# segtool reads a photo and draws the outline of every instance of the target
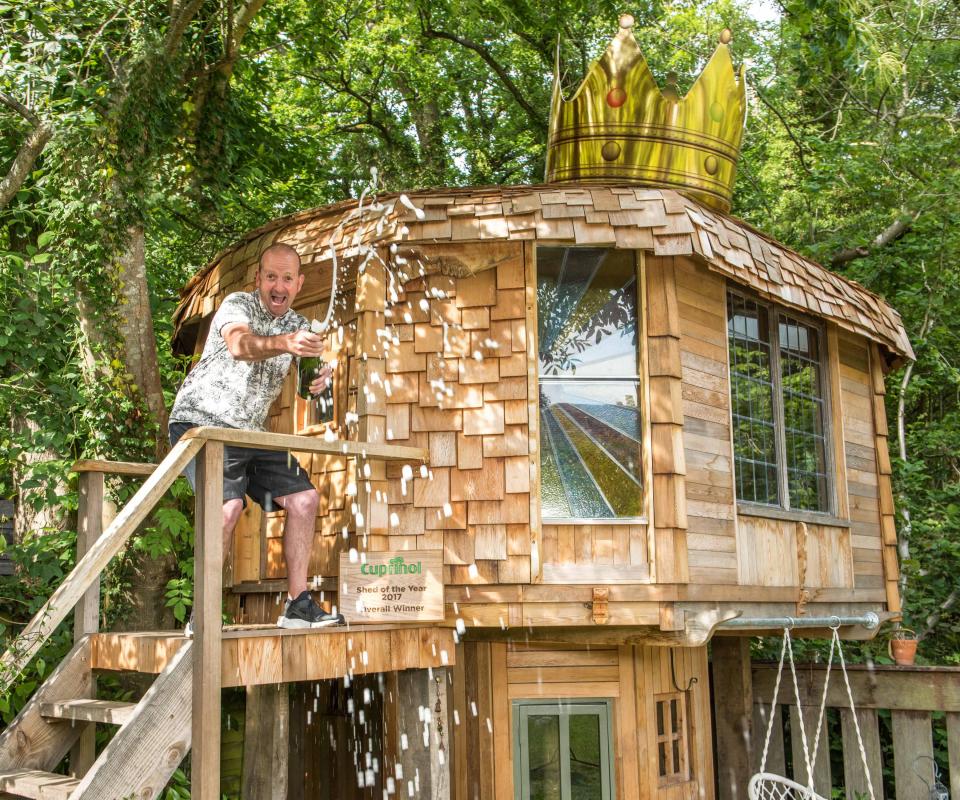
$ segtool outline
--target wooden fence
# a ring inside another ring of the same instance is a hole
[[[856,666],[847,667],[875,799],[922,800],[933,797],[935,763],[951,798],[960,798],[960,667],[929,667]],[[847,798],[869,797],[866,777],[842,673],[835,666],[831,671],[827,702],[829,726],[825,722],[814,770],[814,787],[826,799],[839,788]],[[806,785],[807,775],[798,723],[802,715],[811,755],[826,671],[824,666],[797,665],[801,704],[798,709],[789,672],[785,666],[766,766],[766,771],[784,775]],[[776,665],[756,664],[752,665],[754,706],[751,748],[754,769],[759,768],[776,676]],[[831,768],[829,749],[839,735],[842,741],[842,774]],[[940,743],[945,733],[947,747],[935,749],[935,727]]]

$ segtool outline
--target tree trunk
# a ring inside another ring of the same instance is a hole
[[[22,454],[14,471],[13,479],[16,492],[14,523],[14,542],[20,544],[29,533],[42,533],[63,530],[67,520],[60,500],[66,493],[66,487],[62,479],[56,480],[51,493],[46,491],[49,487],[39,487],[35,489],[28,489],[23,486],[24,481],[31,476],[37,466],[57,459],[59,455],[49,448],[39,448],[26,451]],[[15,434],[28,435],[32,440],[40,431],[39,424],[23,415],[16,415],[12,421]],[[56,497],[56,501],[51,503],[45,500],[39,507],[35,507],[35,502],[40,494]]]
[[[168,416],[163,396],[145,262],[145,233],[141,224],[128,229],[128,243],[125,251],[118,260],[121,299],[118,325],[124,352],[123,362],[132,376],[137,391],[143,398],[159,429],[156,445],[156,456],[159,461],[168,450],[166,431]]]

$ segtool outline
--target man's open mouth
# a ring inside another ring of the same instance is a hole
[[[287,295],[278,295],[271,293],[270,298],[271,302],[276,305],[281,305],[287,302]]]

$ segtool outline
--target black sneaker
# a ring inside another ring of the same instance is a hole
[[[283,615],[278,618],[277,626],[283,628],[297,629],[308,628],[315,628],[346,624],[343,616],[339,614],[329,614],[316,604],[310,592],[305,590],[295,599],[286,601]]]

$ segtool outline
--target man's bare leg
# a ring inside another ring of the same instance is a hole
[[[243,511],[243,500],[239,499],[231,499],[223,502],[223,563],[226,564],[231,554],[231,550],[233,533]]]
[[[307,576],[311,549],[314,537],[317,511],[319,506],[319,495],[315,490],[311,489],[275,498],[274,501],[286,511],[283,542],[284,554],[288,575],[288,591],[291,598],[296,599],[307,587]]]

